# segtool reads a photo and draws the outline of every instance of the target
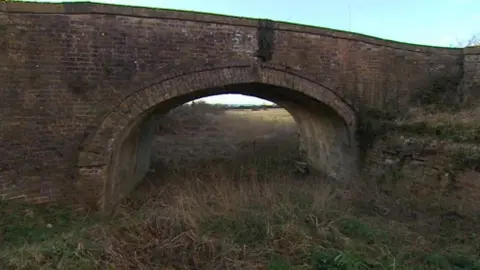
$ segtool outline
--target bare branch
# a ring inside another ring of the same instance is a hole
[[[457,38],[457,46],[460,47],[469,47],[480,46],[480,33],[471,37],[470,39],[466,40],[458,40]]]

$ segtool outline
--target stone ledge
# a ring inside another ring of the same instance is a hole
[[[19,13],[48,14],[110,14],[139,17],[184,20],[224,24],[235,25],[247,27],[258,27],[259,19],[247,18],[204,13],[187,11],[168,10],[164,9],[103,4],[87,2],[42,3],[32,2],[2,2],[0,5],[0,12]],[[418,45],[383,39],[361,34],[325,28],[297,24],[282,22],[275,22],[275,30],[307,33],[315,35],[320,35],[349,40],[364,42],[376,45],[417,52],[442,54],[463,55],[463,49],[457,48],[436,47],[423,45]]]

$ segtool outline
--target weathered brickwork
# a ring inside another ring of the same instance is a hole
[[[473,66],[479,63],[465,59],[463,49],[437,48],[404,44],[346,32],[274,22],[269,29],[261,28],[258,20],[185,12],[82,3],[51,4],[0,2],[0,9],[0,178],[0,199],[15,199],[33,202],[55,202],[77,198],[82,202],[104,208],[118,200],[114,198],[128,192],[130,184],[116,183],[130,175],[140,175],[145,169],[145,157],[141,157],[143,166],[127,165],[137,160],[117,158],[145,148],[143,141],[150,128],[136,128],[153,111],[166,110],[192,99],[208,95],[231,92],[251,94],[277,102],[289,110],[298,122],[311,162],[340,178],[351,175],[342,169],[355,163],[355,145],[356,109],[358,105],[379,109],[394,105],[406,111],[411,94],[426,87],[437,77],[459,75],[466,69],[470,75],[462,85],[469,87],[477,85],[469,80],[478,80]],[[114,166],[132,166],[131,171],[119,172]],[[267,57],[257,57],[266,51]],[[259,43],[268,45],[259,49]]]
[[[480,98],[480,46],[470,47],[464,49],[464,73],[462,81],[460,87],[460,93],[462,93],[467,102],[475,104]]]

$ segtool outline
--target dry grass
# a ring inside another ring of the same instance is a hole
[[[456,143],[478,143],[480,140],[480,107],[475,107],[456,111],[446,112],[438,110],[434,111],[420,108],[413,108],[406,114],[397,118],[391,123],[389,119],[386,123],[389,131],[394,130],[416,136],[435,137],[435,139],[445,140]]]
[[[155,167],[141,186],[118,208],[110,221],[98,220],[90,216],[75,216],[70,212],[55,208],[44,209],[21,206],[2,206],[3,218],[0,222],[2,245],[0,249],[0,269],[270,269],[274,270],[287,269],[479,269],[480,239],[480,226],[476,216],[459,217],[443,208],[426,205],[425,200],[408,194],[383,194],[367,182],[357,183],[347,189],[336,189],[315,176],[297,174],[292,168],[292,161],[298,157],[295,125],[284,111],[243,111],[187,112],[178,110],[166,117],[155,144],[157,152]]]
[[[480,107],[476,107],[470,109],[453,112],[428,112],[419,108],[414,109],[410,113],[410,122],[415,123],[422,122],[426,122],[433,125],[443,125],[466,124],[480,125]]]

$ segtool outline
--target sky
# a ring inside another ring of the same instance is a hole
[[[480,0],[367,0],[204,0],[97,0],[92,2],[173,9],[196,11],[237,16],[268,19],[330,28],[354,32],[392,40],[416,44],[448,47],[457,45],[480,33]],[[237,95],[223,95],[206,98],[208,102],[215,103],[246,104],[260,104],[265,101]],[[56,0],[37,0],[37,2],[63,2]],[[71,2],[85,2],[72,0]]]

